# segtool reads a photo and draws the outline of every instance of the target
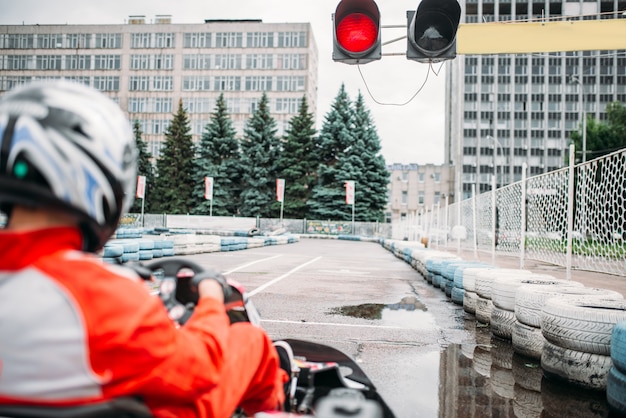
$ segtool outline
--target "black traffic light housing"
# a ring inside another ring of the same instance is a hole
[[[341,0],[333,16],[333,49],[332,60],[348,64],[364,64],[381,59],[381,46],[380,13],[377,5],[374,0]]]
[[[425,63],[438,62],[456,57],[456,34],[460,20],[461,8],[457,0],[422,0],[416,11],[407,11],[407,59]]]

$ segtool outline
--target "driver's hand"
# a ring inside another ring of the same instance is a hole
[[[198,285],[198,292],[199,298],[208,297],[216,299],[223,303],[224,301],[224,292],[222,286],[217,281],[213,280],[202,280]]]

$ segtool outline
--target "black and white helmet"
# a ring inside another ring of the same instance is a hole
[[[130,208],[134,198],[136,182],[136,145],[129,121],[118,105],[100,92],[84,85],[58,79],[52,82],[34,82],[17,88],[0,97],[0,206],[7,211],[15,204],[63,209],[76,215],[81,223],[86,251],[97,251],[113,234],[121,216]]]

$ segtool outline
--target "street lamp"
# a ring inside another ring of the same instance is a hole
[[[586,113],[584,109],[584,94],[582,80],[576,76],[572,76],[570,80],[571,83],[575,83],[579,84],[580,88],[579,99],[579,108],[580,118],[582,121],[582,130],[581,134],[582,138],[582,163],[586,162],[586,117]]]
[[[493,141],[493,151],[494,149],[493,156],[494,176],[496,179],[496,187],[498,183],[497,175],[496,154],[496,145],[500,150],[500,152],[502,156],[504,156],[503,149],[499,141],[494,137],[490,135],[485,136],[487,137],[485,138],[490,139]],[[504,176],[502,176],[502,180],[504,180]],[[504,170],[500,170],[502,174],[502,172]],[[501,183],[504,184],[504,181]]]

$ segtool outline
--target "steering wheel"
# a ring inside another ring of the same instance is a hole
[[[196,286],[192,284],[192,277],[207,270],[195,262],[181,258],[169,258],[155,261],[144,266],[154,273],[160,270],[163,272],[163,278],[160,283],[159,288],[159,295],[168,312],[171,319],[182,325],[190,318],[198,301],[198,290]]]

